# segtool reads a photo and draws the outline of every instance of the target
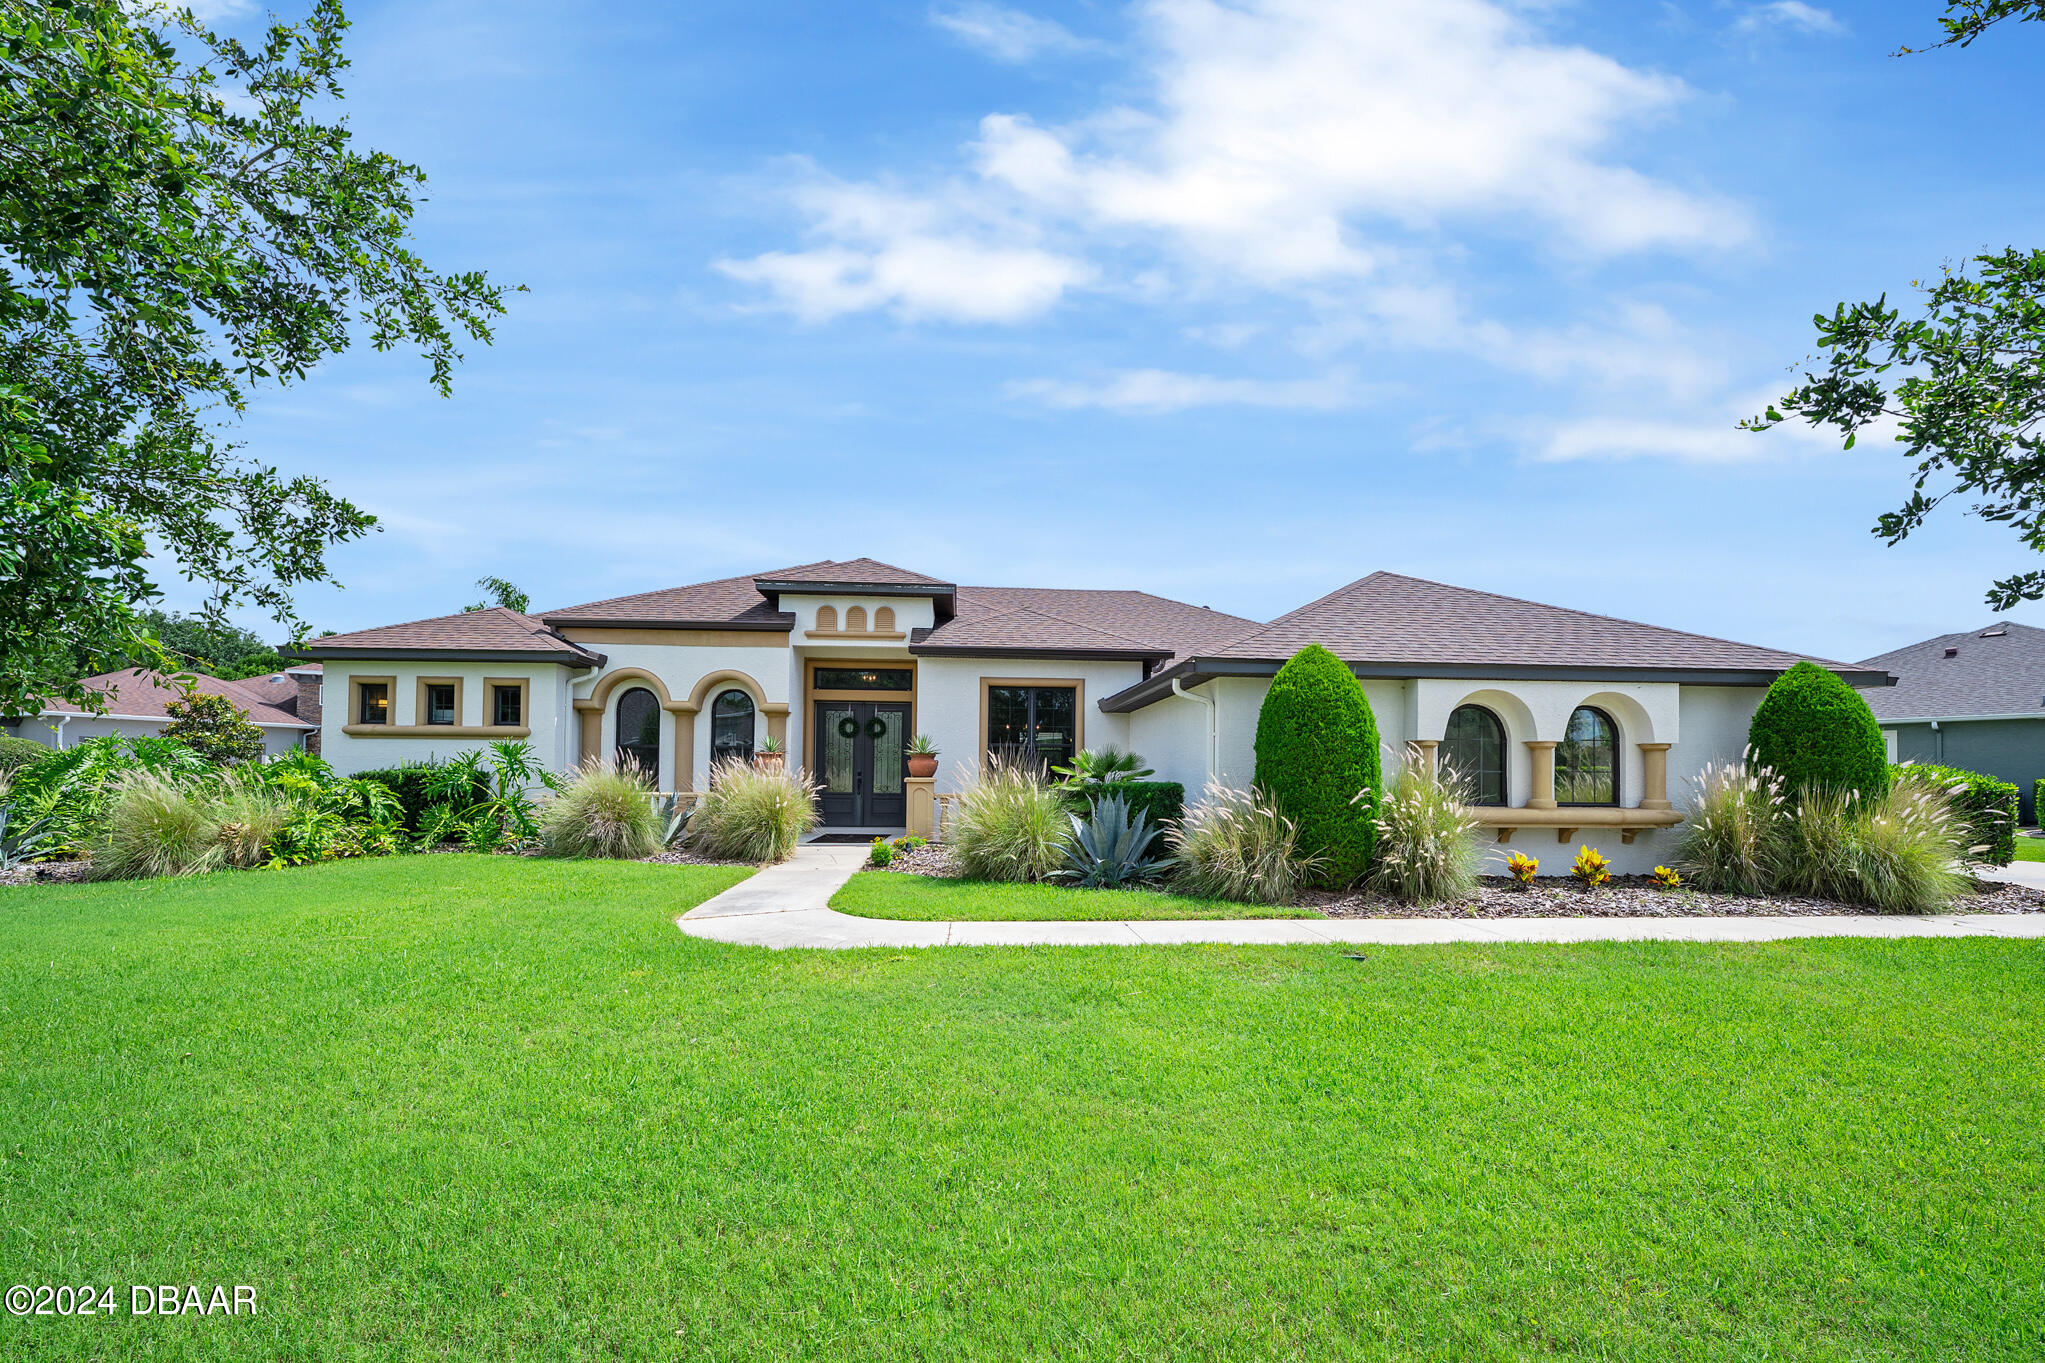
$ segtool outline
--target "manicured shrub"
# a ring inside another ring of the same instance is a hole
[[[54,749],[33,740],[12,735],[0,735],[0,775],[9,774],[26,765],[40,760],[51,755]]]
[[[218,839],[219,825],[204,793],[149,771],[127,773],[120,781],[110,809],[105,843],[94,849],[90,873],[97,879],[133,879],[189,875],[217,869],[225,859]]]
[[[2045,823],[2045,778],[2037,778],[2033,784],[2033,823]]]
[[[1407,903],[1435,903],[1465,898],[1477,890],[1482,850],[1476,838],[1477,821],[1469,811],[1469,796],[1464,783],[1452,767],[1435,771],[1426,760],[1410,755],[1401,766],[1395,783],[1378,805],[1376,854],[1369,880],[1372,889]]]
[[[265,750],[262,731],[249,722],[246,711],[222,695],[196,691],[165,706],[171,721],[164,729],[163,737],[183,742],[209,763],[222,766],[259,759]]]
[[[1777,845],[1789,810],[1780,779],[1767,768],[1741,763],[1710,763],[1697,778],[1676,849],[1675,865],[1696,887],[1711,892],[1756,896],[1766,894],[1774,882]]]
[[[1096,795],[1110,795],[1124,800],[1132,814],[1143,814],[1153,826],[1161,828],[1169,822],[1181,819],[1184,813],[1185,793],[1182,783],[1158,781],[1121,781],[1097,788]],[[1088,817],[1091,811],[1091,797],[1065,792],[1066,807],[1071,814],[1083,818]]]
[[[540,842],[547,853],[557,857],[643,859],[659,849],[662,826],[650,799],[650,786],[634,771],[625,771],[594,758],[582,764],[540,812]]]
[[[1175,887],[1188,895],[1246,903],[1292,904],[1320,870],[1318,862],[1298,850],[1296,825],[1282,814],[1271,797],[1210,782],[1203,796],[1178,823],[1167,828],[1166,841],[1177,860]]]
[[[896,848],[885,837],[876,837],[869,848],[868,865],[877,868],[884,868],[892,863],[896,855]]]
[[[970,879],[1031,882],[1044,879],[1063,865],[1071,826],[1061,796],[1033,769],[996,760],[958,797],[945,827],[945,836],[961,875]]]
[[[711,770],[709,788],[698,801],[687,831],[690,844],[709,856],[764,864],[784,860],[818,821],[817,788],[806,776],[779,767],[761,768],[735,758],[717,763]]]
[[[1255,738],[1255,782],[1296,825],[1299,850],[1319,862],[1318,883],[1344,887],[1369,870],[1376,834],[1375,820],[1382,786],[1378,728],[1365,691],[1346,665],[1325,648],[1312,643],[1288,660],[1274,678],[1261,707]]]
[[[1801,800],[1806,789],[1857,792],[1863,800],[1875,800],[1888,790],[1890,780],[1884,738],[1867,702],[1834,673],[1805,660],[1786,671],[1769,687],[1750,724],[1749,747],[1754,762],[1775,772],[1791,800]]]
[[[1908,764],[1891,767],[1892,778],[1899,779],[1909,772],[1945,788],[1952,806],[1969,825],[1968,859],[1987,864],[2006,867],[2014,858],[2019,804],[2018,786],[1986,775],[1938,765]]]

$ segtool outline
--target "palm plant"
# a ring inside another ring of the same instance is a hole
[[[1061,791],[1093,797],[1112,785],[1143,780],[1154,774],[1154,769],[1140,766],[1143,760],[1140,755],[1123,751],[1113,744],[1097,749],[1081,749],[1067,766],[1052,766],[1052,772],[1064,779],[1057,786]]]

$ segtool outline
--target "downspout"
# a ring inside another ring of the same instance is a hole
[[[581,683],[589,680],[602,670],[602,662],[570,673],[564,693],[566,711],[557,722],[557,749],[556,770],[564,774],[579,766],[580,737],[579,719],[574,704],[574,689]],[[571,752],[577,754],[576,760],[571,762],[569,756]]]
[[[1934,719],[1930,722],[1930,727],[1935,736],[1935,753],[1934,764],[1939,765],[1944,765],[1943,743],[1943,733],[1942,726],[1939,720]]]
[[[71,716],[67,714],[60,714],[55,730],[56,750],[64,750],[64,731]]]
[[[1184,689],[1179,678],[1175,677],[1171,681],[1171,691],[1176,696],[1197,702],[1205,706],[1208,712],[1207,757],[1207,774],[1210,781],[1219,781],[1218,760],[1218,708],[1216,702],[1210,697],[1199,695]]]

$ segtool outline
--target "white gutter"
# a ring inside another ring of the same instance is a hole
[[[1198,695],[1185,689],[1178,678],[1173,677],[1170,684],[1172,695],[1198,702],[1206,707],[1208,713],[1207,758],[1207,772],[1210,780],[1219,780],[1218,759],[1218,708],[1216,702],[1210,697]]]
[[[147,716],[114,713],[47,712],[39,718],[56,718],[60,747],[63,726],[73,719],[86,720],[114,720],[145,723],[166,724],[171,722],[170,717],[162,715]],[[251,725],[260,728],[292,728],[310,731],[320,727],[302,722],[250,721]]]
[[[55,728],[55,744],[56,750],[62,750],[64,746],[64,730],[71,717],[68,713],[60,713]]]
[[[1954,723],[2029,720],[2045,720],[2045,710],[2025,713],[1950,716],[1934,716],[1895,718],[1877,717],[1878,725],[1885,727],[1903,724],[1930,724],[1936,726],[1942,723]]]

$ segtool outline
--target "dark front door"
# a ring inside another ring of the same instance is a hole
[[[910,709],[906,703],[878,703],[847,701],[817,701],[812,746],[813,775],[820,787],[820,805],[825,826],[890,828],[906,825],[905,755]]]

